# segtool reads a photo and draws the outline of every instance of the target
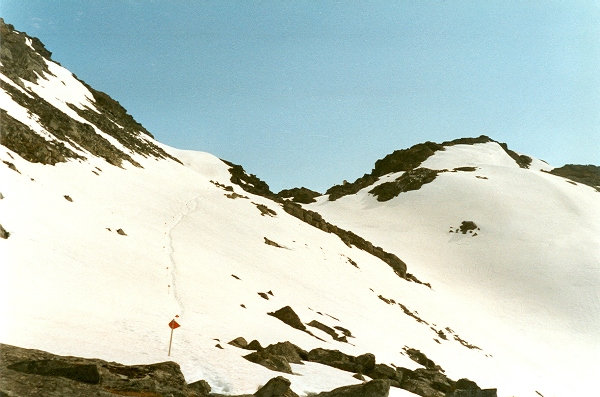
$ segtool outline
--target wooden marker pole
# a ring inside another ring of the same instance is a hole
[[[172,343],[173,333],[174,329],[175,329],[181,326],[173,319],[169,324],[169,326],[171,329],[169,345],[168,352],[168,356],[170,356]]]

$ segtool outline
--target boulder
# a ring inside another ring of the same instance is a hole
[[[332,350],[320,348],[312,349],[308,354],[308,360],[326,365],[346,371],[357,373],[362,373],[362,367],[355,362],[355,357],[348,355],[337,350]]]
[[[393,368],[387,365],[383,364],[375,364],[373,368],[365,374],[374,379],[388,379],[391,381],[391,385],[395,387],[400,387],[403,379],[403,374],[401,370]]]
[[[465,378],[462,378],[457,381],[456,382],[455,387],[456,389],[467,390],[480,390],[480,388],[475,382]]]
[[[389,397],[390,382],[387,380],[377,379],[369,382],[357,385],[344,386],[327,392],[321,392],[314,397]]]
[[[253,395],[259,397],[298,397],[298,395],[290,389],[291,382],[287,379],[281,376],[271,379]]]
[[[58,376],[85,383],[96,384],[100,383],[100,376],[97,365],[91,364],[87,364],[72,362],[65,360],[55,359],[49,360],[27,360],[18,362],[7,366],[8,369],[24,373],[47,376]]]
[[[193,392],[199,397],[206,397],[210,395],[211,390],[211,386],[204,380],[198,380],[200,381],[193,382],[188,385],[188,388]]]
[[[254,350],[258,351],[263,350],[263,348],[260,343],[256,340],[252,340],[247,346],[246,349],[250,350]]]
[[[282,342],[270,345],[263,349],[262,351],[268,354],[274,355],[278,355],[286,358],[289,363],[302,364],[302,358],[299,352],[304,352],[302,349],[286,340],[285,342]]]
[[[287,359],[283,356],[271,354],[263,350],[261,351],[254,352],[243,357],[249,361],[263,366],[271,370],[285,373],[292,374],[291,368]]]
[[[245,349],[247,349],[248,345],[247,341],[242,337],[238,337],[228,342],[228,344],[233,346]]]
[[[355,362],[359,367],[360,365],[361,371],[359,372],[366,373],[367,373],[375,368],[375,355],[371,353],[365,353],[355,358]]]
[[[402,382],[401,388],[423,397],[446,397],[445,393],[442,392],[433,388],[429,382],[423,379],[410,379]]]

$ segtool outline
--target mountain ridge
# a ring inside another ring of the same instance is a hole
[[[10,33],[17,51],[2,45],[0,181],[1,252],[3,256],[0,315],[9,321],[0,330],[0,343],[83,357],[96,357],[128,364],[161,362],[167,359],[168,322],[176,318],[181,327],[174,331],[172,356],[187,381],[206,380],[217,394],[249,394],[278,374],[273,368],[285,368],[293,391],[306,395],[362,382],[347,370],[376,356],[379,373],[368,367],[365,380],[379,376],[398,382],[389,389],[389,396],[440,396],[454,392],[448,379],[468,378],[487,388],[498,388],[499,396],[564,396],[593,391],[599,306],[597,301],[600,210],[596,190],[552,174],[551,166],[531,157],[529,162],[488,137],[464,138],[449,146],[427,143],[392,153],[379,162],[376,180],[334,200],[302,190],[273,194],[266,183],[239,166],[206,153],[178,150],[155,141],[116,103],[94,91],[53,61],[41,60],[50,72],[31,72],[35,82],[15,77],[24,68],[8,61],[8,52],[36,59],[34,40],[21,33]],[[435,170],[435,180],[400,191],[387,201],[378,201],[371,189],[399,184],[419,169]],[[271,347],[256,363],[244,358],[249,353],[238,340],[240,336]],[[560,172],[594,183],[595,169],[569,167]],[[306,349],[299,360],[281,346],[286,342]],[[337,366],[323,365],[323,356],[333,356]],[[293,203],[304,195],[316,200],[310,203]]]

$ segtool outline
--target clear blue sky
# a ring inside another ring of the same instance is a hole
[[[600,2],[590,0],[454,1],[143,1],[123,0],[73,1],[1,0],[0,15],[19,30],[40,38],[56,59],[83,80],[115,98],[160,141],[179,148],[207,151],[239,164],[268,182],[274,191],[301,185],[321,191],[343,179],[352,180],[371,170],[374,162],[388,153],[426,140],[439,141],[483,134],[507,143],[515,150],[544,159],[556,167],[568,163],[600,164]]]

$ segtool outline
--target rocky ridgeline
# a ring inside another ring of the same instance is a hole
[[[550,171],[551,174],[563,177],[575,182],[585,184],[594,188],[600,192],[600,166],[588,165],[578,165],[568,164],[562,167],[555,168]]]
[[[397,150],[381,159],[376,161],[374,169],[368,174],[362,176],[352,183],[345,183],[331,187],[326,192],[329,196],[329,201],[334,201],[344,196],[354,194],[360,190],[373,184],[382,176],[388,174],[403,171],[412,171],[419,167],[421,163],[430,157],[436,152],[445,150],[445,147],[461,144],[472,144],[492,142],[498,143],[509,156],[522,168],[528,168],[532,160],[529,156],[520,155],[509,149],[505,143],[498,142],[486,136],[483,135],[476,138],[462,138],[441,143],[427,142],[418,144],[407,149]]]
[[[414,275],[407,273],[407,267],[405,263],[395,255],[384,250],[352,232],[338,227],[324,220],[322,216],[316,212],[304,208],[296,202],[288,200],[281,196],[271,192],[268,185],[253,174],[247,174],[241,166],[225,161],[230,166],[231,182],[239,186],[246,191],[250,193],[260,195],[279,203],[287,213],[323,231],[337,235],[343,242],[349,246],[354,246],[380,259],[390,266],[397,275],[408,280],[429,286],[429,284],[420,282]]]
[[[14,101],[32,113],[38,121],[55,139],[47,140],[36,133],[3,110],[0,115],[0,131],[2,131],[2,144],[28,161],[51,165],[71,159],[85,159],[84,155],[76,153],[64,145],[68,143],[96,156],[103,158],[112,165],[119,166],[125,161],[140,166],[130,155],[116,148],[106,139],[96,133],[92,124],[114,138],[126,148],[142,156],[169,159],[179,161],[149,140],[152,136],[145,128],[133,119],[120,104],[106,94],[96,90],[82,82],[93,95],[94,105],[99,113],[89,109],[83,110],[71,105],[71,109],[79,114],[86,122],[77,121],[63,113],[31,91],[27,90],[21,79],[35,83],[40,76],[51,75],[46,62],[51,60],[51,54],[37,38],[28,36],[24,33],[16,31],[12,25],[6,23],[0,17],[0,34],[2,45],[0,49],[0,71],[21,89],[0,80],[0,87],[10,95]],[[29,39],[32,46],[26,44]]]
[[[146,365],[124,365],[104,360],[55,355],[47,352],[0,344],[0,396],[39,396],[52,397],[91,396],[192,397],[222,396],[211,392],[211,386],[203,380],[187,384],[178,364],[171,361]],[[249,344],[241,337],[229,342],[234,346],[255,351],[244,358],[275,371],[292,373],[272,364],[277,363],[287,363],[286,370],[290,363],[309,361],[356,373],[356,377],[363,380],[362,384],[345,386],[315,395],[322,397],[387,397],[390,386],[399,387],[425,397],[496,397],[496,389],[482,390],[471,380],[463,379],[455,382],[447,378],[439,367],[411,370],[376,363],[374,355],[369,353],[355,357],[338,351],[318,348],[307,352],[289,342],[279,343],[262,348],[255,340]],[[252,395],[243,396],[268,397],[297,397],[290,387],[292,382],[282,376],[276,376]],[[371,381],[365,381],[364,375],[371,377]]]

